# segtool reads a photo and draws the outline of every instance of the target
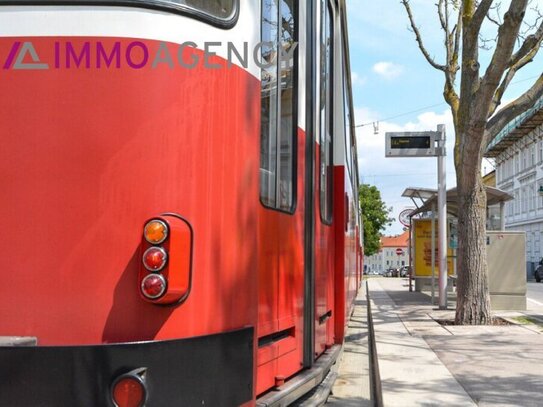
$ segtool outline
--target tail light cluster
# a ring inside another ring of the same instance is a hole
[[[145,223],[142,244],[142,263],[139,274],[140,290],[142,297],[147,301],[158,304],[174,304],[183,301],[188,295],[190,288],[192,252],[192,229],[187,221],[176,215],[164,215],[149,220]]]

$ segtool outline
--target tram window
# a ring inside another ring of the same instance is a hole
[[[352,180],[353,160],[353,155],[354,153],[353,148],[351,128],[351,108],[349,92],[348,88],[347,75],[347,71],[348,67],[343,59],[343,85],[344,107],[343,105],[344,113],[344,131],[345,159],[349,175]]]
[[[330,224],[332,220],[333,169],[333,157],[332,153],[333,139],[333,125],[332,121],[333,115],[332,87],[333,75],[333,40],[332,21],[331,17],[332,13],[327,0],[321,0],[321,27],[320,50],[320,127],[319,131],[320,153],[320,208],[321,218],[324,223]]]
[[[197,10],[202,11],[212,16],[222,19],[230,19],[234,12],[235,0],[180,0],[176,1],[172,1],[175,2],[186,5]]]
[[[295,176],[295,152],[296,130],[297,126],[295,116],[297,99],[296,94],[296,52],[292,52],[297,40],[297,29],[295,12],[297,5],[296,0],[263,0],[262,7],[262,52],[261,56],[263,65],[261,81],[262,90],[261,117],[261,157],[260,180],[260,195],[262,203],[266,206],[288,212],[292,212],[294,208],[296,191]]]

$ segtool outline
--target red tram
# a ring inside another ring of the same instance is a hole
[[[286,405],[322,381],[337,358],[362,273],[357,168],[344,0],[0,0],[0,184],[3,192],[0,207],[1,242],[0,345],[0,406],[191,406]]]

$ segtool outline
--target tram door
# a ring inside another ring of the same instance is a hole
[[[295,0],[262,0],[262,39],[261,56],[263,63],[261,82],[261,91],[260,192],[261,209],[259,215],[259,251],[258,284],[259,300],[258,313],[257,394],[270,388],[300,370],[303,362],[303,314],[304,292],[304,230],[300,227],[304,220],[304,206],[303,183],[298,182],[304,175],[297,171],[297,157],[303,157],[305,141],[299,131],[297,117],[298,87],[296,76],[298,65],[296,50],[298,38],[298,14],[299,2]]]
[[[316,39],[317,59],[319,66],[316,85],[318,90],[316,120],[317,145],[316,152],[316,169],[315,180],[316,184],[315,237],[315,352],[316,356],[320,355],[328,345],[333,345],[334,317],[333,313],[334,295],[334,250],[333,187],[334,168],[333,163],[333,88],[333,20],[334,10],[329,0],[320,0],[317,14],[319,31]]]

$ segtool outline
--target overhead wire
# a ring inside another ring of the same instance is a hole
[[[401,117],[416,113],[432,108],[441,106],[446,105],[446,102],[442,102],[423,107],[410,111],[402,113],[375,121],[365,123],[353,126],[357,128],[366,126],[371,125],[377,122],[384,121],[392,120]],[[521,79],[511,83],[509,86],[513,85],[533,79],[541,77],[537,75],[527,78]]]

